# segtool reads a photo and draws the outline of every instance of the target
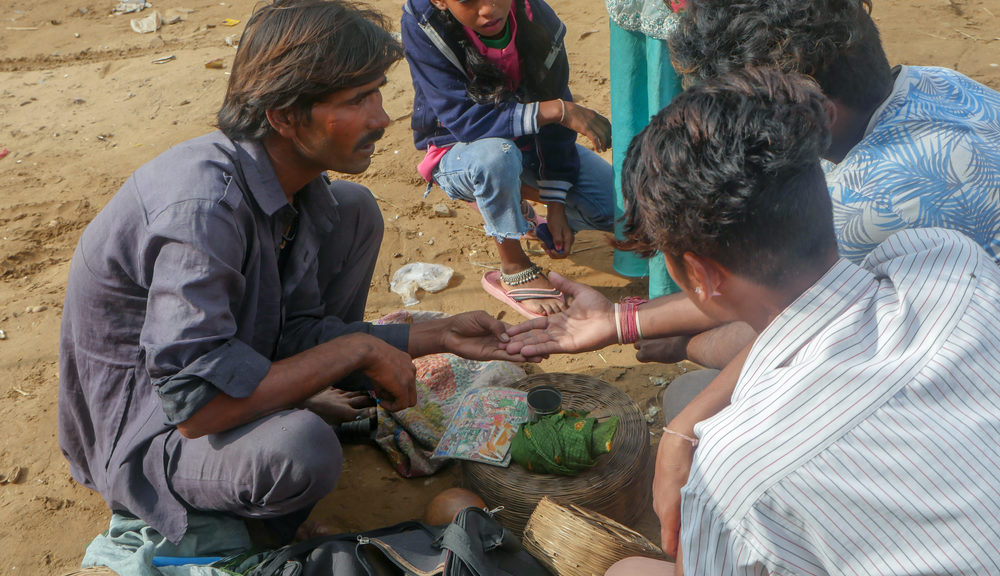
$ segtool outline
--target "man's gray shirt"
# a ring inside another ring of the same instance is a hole
[[[316,259],[325,236],[339,224],[337,205],[326,176],[315,179],[296,195],[299,212],[287,202],[263,146],[255,142],[234,142],[217,132],[177,145],[135,172],[83,233],[70,266],[60,342],[59,442],[76,480],[102,494],[113,511],[125,511],[141,518],[173,542],[186,532],[186,510],[169,489],[163,448],[167,435],[220,392],[240,398],[251,395],[273,362],[343,334],[366,331],[406,351],[408,335],[407,326],[374,326],[325,316],[317,270],[325,264]],[[297,213],[297,234],[283,275],[279,277],[277,259],[281,235]]]

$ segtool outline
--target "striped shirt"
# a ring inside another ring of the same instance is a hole
[[[881,243],[860,267],[843,259],[776,318],[758,337],[735,389],[731,406],[694,428],[701,439],[682,498],[682,542],[686,574],[1000,574],[1000,269],[975,242],[951,230],[919,229],[900,232]]]

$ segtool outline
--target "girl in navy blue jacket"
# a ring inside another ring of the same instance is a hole
[[[598,152],[611,146],[611,126],[605,117],[573,102],[568,86],[569,66],[564,44],[565,26],[543,0],[406,0],[402,22],[403,42],[413,81],[415,95],[412,125],[416,147],[428,151],[418,169],[427,181],[436,183],[452,198],[473,202],[483,216],[486,233],[497,240],[502,269],[485,274],[482,284],[487,291],[529,317],[555,313],[565,308],[561,293],[553,289],[539,267],[530,260],[521,247],[520,238],[540,222],[523,198],[547,204],[547,225],[553,239],[545,247],[549,255],[557,258],[569,255],[575,231],[583,229],[612,230],[614,208],[612,167],[595,153],[575,143],[578,132],[590,139]]]

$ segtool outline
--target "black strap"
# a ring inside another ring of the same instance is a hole
[[[488,565],[483,548],[480,541],[478,546],[473,545],[473,541],[466,529],[455,523],[448,525],[441,537],[441,546],[460,559],[466,569],[475,576],[492,576],[493,572],[492,567]],[[460,571],[446,569],[446,574],[458,574]],[[453,560],[447,564],[453,566]]]

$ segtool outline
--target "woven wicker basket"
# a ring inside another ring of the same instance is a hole
[[[663,554],[659,548],[642,535],[604,516],[572,504],[563,505],[545,496],[538,504],[527,524],[523,539],[524,547],[551,571],[559,576],[601,576],[615,562],[630,556],[641,556],[663,559]]]
[[[461,462],[465,486],[480,495],[490,507],[504,507],[497,517],[507,528],[520,536],[537,503],[546,495],[593,510],[626,524],[633,524],[648,506],[651,482],[651,469],[647,464],[649,449],[649,434],[645,420],[639,408],[626,393],[614,386],[597,378],[578,374],[547,373],[529,376],[510,385],[524,391],[539,385],[550,385],[558,389],[563,395],[562,408],[588,410],[594,417],[618,416],[619,424],[610,453],[601,456],[593,467],[574,477],[532,473],[515,464],[505,468],[467,461]]]

